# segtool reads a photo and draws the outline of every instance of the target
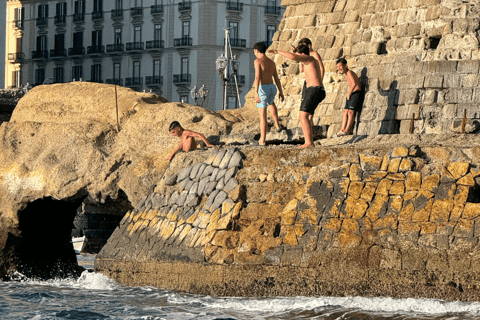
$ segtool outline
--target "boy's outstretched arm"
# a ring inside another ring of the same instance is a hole
[[[196,132],[188,130],[183,131],[189,136],[192,137],[199,138],[205,143],[207,147],[213,147],[213,145],[209,143],[209,142],[203,134]]]
[[[178,147],[177,147],[173,153],[165,157],[165,160],[171,160],[171,159],[176,153],[177,152],[183,148],[182,142],[181,142]]]

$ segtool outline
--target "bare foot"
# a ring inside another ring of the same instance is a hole
[[[258,143],[260,144],[258,145],[265,146],[266,142],[265,144],[265,141],[260,141],[260,139]]]
[[[299,148],[303,149],[304,148],[313,147],[313,144],[304,144],[298,147]]]

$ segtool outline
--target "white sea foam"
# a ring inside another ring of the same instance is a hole
[[[41,285],[53,286],[61,288],[71,288],[91,290],[114,290],[118,288],[118,286],[115,282],[104,275],[99,273],[84,271],[79,278],[56,279],[44,281],[32,280],[25,281],[30,284]]]

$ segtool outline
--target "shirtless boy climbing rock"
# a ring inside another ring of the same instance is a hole
[[[180,137],[181,141],[179,145],[175,151],[171,154],[165,157],[165,160],[170,160],[178,151],[183,150],[184,152],[188,152],[196,149],[197,145],[194,138],[199,138],[205,143],[207,147],[212,147],[213,145],[209,143],[203,134],[188,130],[183,128],[178,121],[173,121],[169,127],[169,131],[173,136]]]

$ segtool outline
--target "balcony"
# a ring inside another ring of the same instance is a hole
[[[181,47],[192,46],[193,41],[191,37],[184,37],[180,38],[175,38],[174,41],[174,47]]]
[[[245,75],[237,75],[237,82],[239,86],[240,86],[245,84]],[[232,75],[232,77],[229,81],[229,84],[234,85],[235,85],[235,79]]]
[[[151,41],[147,41],[146,44],[146,48],[147,50],[156,49],[163,49],[164,47],[164,41],[162,40],[153,40]]]
[[[20,52],[16,53],[9,53],[8,56],[8,60],[14,63],[18,62],[22,62],[24,58],[24,54],[23,52]]]
[[[67,55],[67,50],[65,49],[55,48],[50,50],[50,57],[53,58],[57,58],[66,57]]]
[[[137,16],[142,16],[143,14],[143,7],[134,7],[130,9],[130,14],[132,17]]]
[[[19,29],[23,29],[23,20],[21,19],[15,19],[13,22],[15,28]]]
[[[127,77],[129,78],[125,78],[125,86],[129,87],[136,86],[142,86],[143,84],[143,78],[141,77]]]
[[[114,78],[112,79],[106,79],[105,83],[108,84],[113,84],[123,86],[123,79]]]
[[[244,39],[230,39],[230,43],[232,47],[243,48],[247,47],[246,46],[246,40]]]
[[[189,1],[183,1],[178,4],[178,8],[179,12],[190,11],[191,9],[191,2]]]
[[[107,53],[118,52],[123,52],[124,50],[124,44],[118,43],[120,44],[109,44],[106,49]]]
[[[78,22],[84,22],[85,20],[85,14],[83,13],[74,13],[73,16],[73,22],[77,23]]]
[[[105,46],[101,45],[98,45],[94,46],[88,46],[87,49],[87,54],[103,54],[105,51]]]
[[[71,56],[80,55],[84,55],[85,53],[85,48],[83,47],[73,47],[68,49],[68,55]]]
[[[126,51],[137,51],[144,50],[144,42],[130,42],[126,44]]]
[[[265,14],[278,15],[282,14],[281,13],[281,7],[277,6],[267,6],[269,5],[265,6]]]
[[[243,10],[243,3],[239,2],[232,1],[228,1],[227,4],[227,10],[230,11],[242,12]]]
[[[151,15],[159,14],[163,14],[164,10],[163,5],[152,5],[151,8]]]
[[[146,76],[145,78],[145,82],[147,86],[158,85],[163,85],[163,76]]]
[[[66,23],[66,16],[64,15],[57,15],[54,17],[54,21],[55,25],[64,24]]]
[[[173,77],[173,83],[176,84],[189,84],[191,81],[191,74],[174,74]]]
[[[48,18],[44,17],[37,17],[36,20],[36,26],[46,26],[48,23]]]
[[[48,50],[42,50],[38,51],[32,51],[32,59],[43,59],[48,58]]]
[[[115,9],[111,10],[111,19],[118,19],[123,18],[123,9]]]
[[[103,11],[93,11],[92,14],[92,20],[103,20]]]

